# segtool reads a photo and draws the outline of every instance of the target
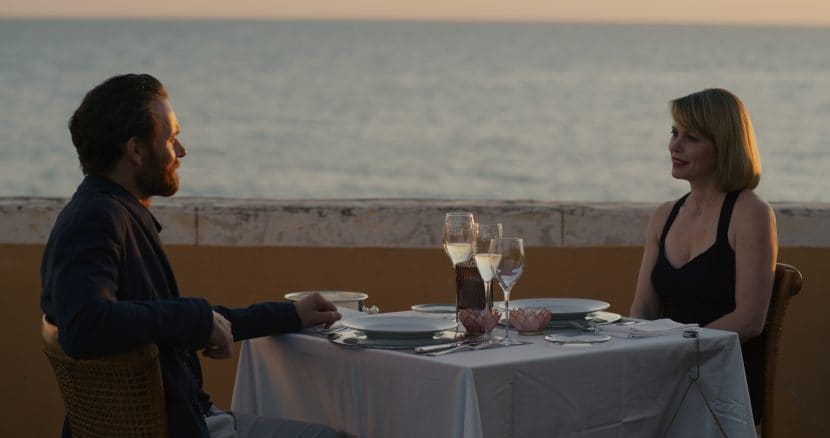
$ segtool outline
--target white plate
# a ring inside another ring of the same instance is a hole
[[[583,326],[590,326],[594,324],[600,325],[613,323],[618,321],[623,317],[616,313],[600,311],[600,312],[593,313],[586,315],[582,318],[576,318],[568,320],[561,319],[557,320],[551,320],[547,327],[550,328],[574,327],[574,323],[580,324]]]
[[[411,306],[411,309],[415,311],[430,313],[455,313],[456,309],[455,305],[451,304],[437,303],[432,304],[419,304]]]
[[[611,306],[608,302],[588,299],[572,298],[533,298],[529,299],[510,300],[510,308],[537,307],[544,307],[549,309],[552,315],[551,320],[564,320],[583,319],[587,314],[604,310]],[[497,308],[504,309],[504,301],[495,304]]]
[[[545,340],[555,343],[562,344],[588,344],[605,342],[610,340],[610,336],[606,335],[590,334],[580,334],[558,333],[545,336]]]
[[[329,335],[329,340],[337,344],[355,347],[399,350],[408,349],[414,349],[415,347],[451,343],[463,338],[466,334],[453,331],[448,331],[435,333],[432,337],[408,339],[406,338],[400,339],[392,338],[388,339],[367,337],[363,332],[352,330],[347,330]]]
[[[453,320],[412,316],[390,315],[370,315],[343,320],[340,322],[346,327],[363,332],[368,338],[387,339],[403,339],[430,338],[438,332],[449,330],[457,328],[457,323]]]

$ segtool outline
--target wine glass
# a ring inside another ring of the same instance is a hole
[[[475,238],[473,248],[475,263],[484,285],[485,301],[485,310],[488,319],[492,316],[493,308],[493,303],[491,286],[493,277],[493,270],[491,264],[491,260],[494,255],[489,252],[490,241],[495,238],[502,238],[502,224],[497,223],[495,224],[475,224]],[[490,330],[487,330],[484,335],[484,342],[491,342]]]
[[[443,246],[445,251],[450,258],[454,268],[458,265],[469,260],[472,256],[473,252],[472,248],[474,240],[474,218],[472,213],[464,212],[452,212],[446,214],[443,229]],[[458,318],[458,293],[456,293],[456,321]]]
[[[472,246],[474,238],[474,219],[472,213],[447,213],[445,217],[443,232],[443,243],[444,249],[450,258],[453,265],[454,266],[469,260],[472,256]]]
[[[505,337],[499,343],[505,345],[517,345],[522,343],[514,341],[510,338],[509,325],[510,327],[509,308],[509,302],[511,290],[523,272],[525,259],[524,253],[523,242],[522,238],[495,238],[491,240],[488,252],[491,254],[490,261],[494,276],[498,281],[504,295],[505,311],[506,320],[505,327]]]

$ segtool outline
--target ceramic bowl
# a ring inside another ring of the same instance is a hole
[[[367,293],[350,291],[300,291],[285,294],[285,298],[291,301],[297,302],[312,294],[317,293],[321,295],[327,300],[331,302],[337,306],[360,311],[364,311],[364,302],[368,297]]]
[[[501,316],[501,315],[496,309],[492,309],[491,313],[489,313],[484,309],[464,309],[459,312],[459,320],[465,328],[468,334],[475,335],[480,335],[493,329],[497,324]]]
[[[551,318],[551,313],[549,309],[541,307],[523,307],[525,308],[511,309],[509,312],[509,318],[512,325],[521,335],[536,335],[541,334],[548,324]]]

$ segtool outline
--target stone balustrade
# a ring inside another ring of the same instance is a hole
[[[528,247],[622,247],[642,245],[649,216],[656,205],[649,203],[572,203],[520,201],[376,200],[255,200],[185,197],[155,200],[151,210],[165,227],[161,237],[167,245],[223,246],[428,248],[440,245],[443,214],[450,211],[473,211],[480,222],[501,221],[507,235],[524,237]],[[57,215],[67,200],[51,198],[0,198],[0,244],[41,244],[45,242]],[[830,247],[830,204],[774,203],[781,246]]]

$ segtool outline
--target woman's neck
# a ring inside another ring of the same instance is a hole
[[[689,206],[694,211],[700,213],[716,209],[719,211],[726,193],[716,188],[714,183],[700,184],[690,183],[690,194],[684,204]]]

